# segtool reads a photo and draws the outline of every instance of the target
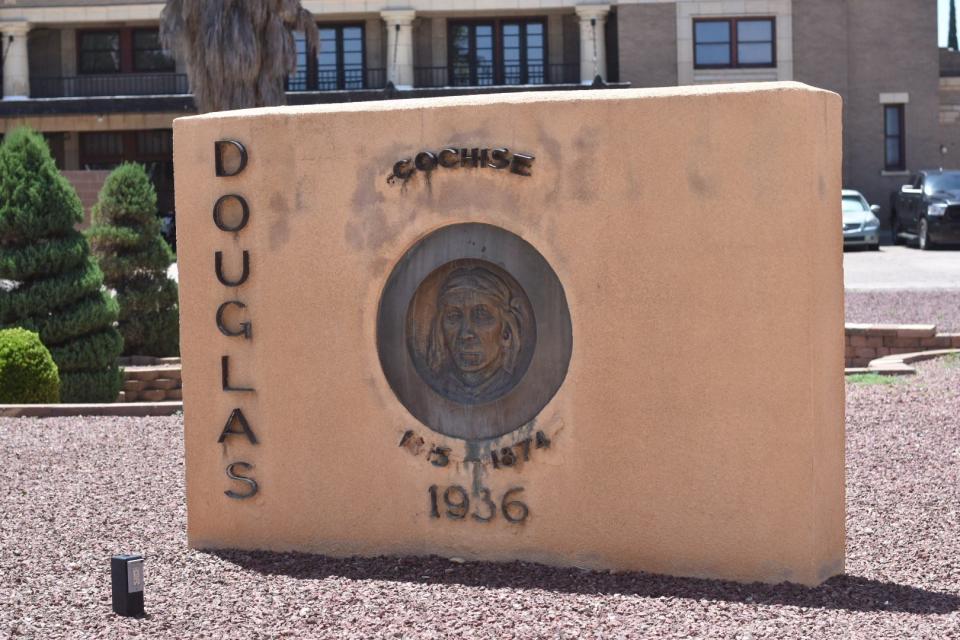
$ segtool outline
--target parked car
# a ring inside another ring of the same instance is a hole
[[[915,240],[919,249],[926,250],[945,243],[960,243],[960,171],[928,170],[919,172],[912,177],[910,184],[903,185],[891,198],[891,225],[896,245],[908,240]]]
[[[864,246],[872,250],[879,250],[879,220],[876,215],[879,211],[879,205],[871,205],[859,191],[844,189],[842,193],[842,210],[844,247],[851,246]]]

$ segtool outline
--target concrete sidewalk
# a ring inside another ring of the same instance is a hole
[[[960,289],[960,250],[945,250],[921,251],[912,247],[896,246],[884,246],[878,251],[850,250],[844,251],[844,276],[846,289],[851,290]]]

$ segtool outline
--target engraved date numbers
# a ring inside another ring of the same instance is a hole
[[[459,485],[453,485],[443,488],[432,484],[429,488],[431,518],[441,518],[441,512],[450,520],[464,520],[468,518],[478,522],[490,522],[497,516],[498,510],[509,523],[516,524],[524,522],[529,517],[529,507],[518,498],[519,494],[525,490],[521,487],[514,487],[505,492],[500,501],[499,507],[492,497],[489,489],[481,487],[472,501],[466,489]],[[471,513],[471,501],[474,508]]]

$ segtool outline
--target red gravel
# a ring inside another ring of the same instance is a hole
[[[284,637],[501,638],[692,637],[715,638],[958,638],[960,628],[960,366],[938,361],[920,364],[918,377],[887,386],[851,385],[848,391],[848,574],[813,590],[793,585],[750,585],[639,574],[608,574],[522,564],[454,563],[436,558],[338,560],[297,554],[231,552],[212,554],[186,550],[182,474],[182,427],[180,418],[0,419],[0,638],[265,638]],[[131,551],[146,553],[146,618],[122,619],[111,614],[108,561],[110,554]]]
[[[855,323],[936,324],[939,332],[960,332],[960,290],[846,290],[846,322]]]

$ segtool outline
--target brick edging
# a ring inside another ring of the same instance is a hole
[[[872,361],[891,355],[908,354],[929,351],[960,348],[960,333],[938,333],[935,324],[871,324],[849,323],[845,325],[845,367],[868,367]]]
[[[0,417],[65,417],[88,416],[128,416],[139,417],[171,415],[184,409],[181,401],[175,402],[129,403],[79,404],[0,404]]]

